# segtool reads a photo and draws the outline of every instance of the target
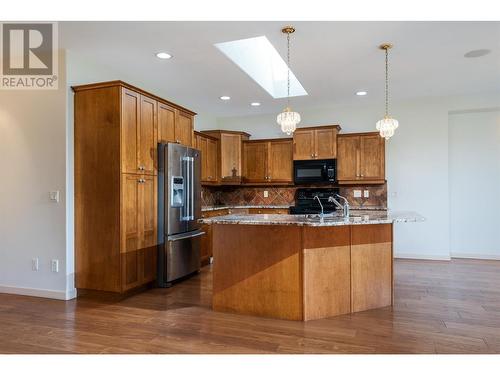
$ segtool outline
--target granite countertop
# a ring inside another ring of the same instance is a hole
[[[311,226],[332,226],[349,225],[372,224],[382,224],[402,222],[418,222],[425,221],[425,218],[416,212],[408,211],[385,211],[363,210],[357,210],[351,213],[350,217],[347,221],[342,217],[337,215],[333,216],[325,216],[322,222],[317,215],[290,215],[268,214],[237,214],[213,217],[199,220],[201,223],[210,224],[232,224],[255,225],[288,225]]]
[[[260,209],[258,208],[266,209],[264,208],[275,209],[288,209],[292,206],[288,205],[217,205],[213,206],[202,206],[201,211],[203,212],[220,210],[225,209],[248,209],[253,208]],[[386,209],[379,207],[365,207],[361,208],[355,207],[351,207],[351,211],[357,211],[355,212],[364,211],[386,211]]]
[[[214,206],[203,206],[201,209],[202,212],[212,211],[226,209],[246,209],[253,208],[260,209],[258,208],[280,209],[288,209],[291,207],[288,205],[218,205]]]

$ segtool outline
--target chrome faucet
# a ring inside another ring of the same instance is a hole
[[[346,198],[338,194],[335,194],[335,197],[342,199],[344,203],[343,205],[338,202],[333,196],[331,196],[328,198],[328,202],[333,202],[338,208],[342,209],[344,218],[349,218],[350,213],[350,209],[348,201]]]
[[[318,196],[319,195],[315,195],[313,199],[314,200],[318,200],[319,203],[321,208],[321,212],[320,217],[321,221],[323,221],[324,215],[324,209],[320,199]]]

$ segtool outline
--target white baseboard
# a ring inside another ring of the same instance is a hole
[[[471,259],[492,260],[500,260],[500,254],[486,253],[479,254],[475,253],[458,253],[454,252],[450,254],[452,258],[460,258]]]
[[[423,254],[399,253],[394,255],[394,258],[398,259],[398,258],[403,259],[407,259],[426,260],[445,260],[449,261],[451,259],[450,256],[446,255],[437,255]]]
[[[10,286],[0,285],[0,293],[13,294],[45,298],[63,300],[68,300],[76,298],[76,289],[65,291],[61,291],[44,289],[17,287]]]

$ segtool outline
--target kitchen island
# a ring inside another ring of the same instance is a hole
[[[295,215],[230,215],[203,219],[202,222],[212,224],[214,257],[213,274],[213,310],[293,320],[311,320],[387,306],[393,304],[393,222],[424,221],[420,215],[411,212],[399,213],[360,211],[352,214],[348,220],[338,216],[321,218],[317,216]]]

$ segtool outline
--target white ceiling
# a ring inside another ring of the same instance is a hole
[[[393,99],[490,92],[500,92],[500,22],[292,22],[297,31],[292,37],[291,56],[291,67],[309,95],[292,99],[292,107],[302,110],[315,107],[376,101],[382,102],[384,86],[384,54],[376,47],[383,42],[392,42],[395,46],[390,55],[391,95]],[[282,56],[286,59],[286,40],[280,30],[287,22],[60,22],[59,29],[61,47],[72,50],[75,54],[112,69],[135,84],[198,112],[221,116],[235,116],[279,112],[286,103],[286,99],[274,99],[216,48],[215,43],[265,35]],[[467,59],[462,56],[471,49],[491,49],[492,53],[484,57]],[[170,60],[161,60],[155,57],[157,51],[165,51],[175,56]],[[368,90],[368,97],[358,97],[354,95],[357,90]],[[218,98],[223,94],[233,98],[225,103]],[[255,101],[262,102],[261,107],[250,107],[249,103]]]

